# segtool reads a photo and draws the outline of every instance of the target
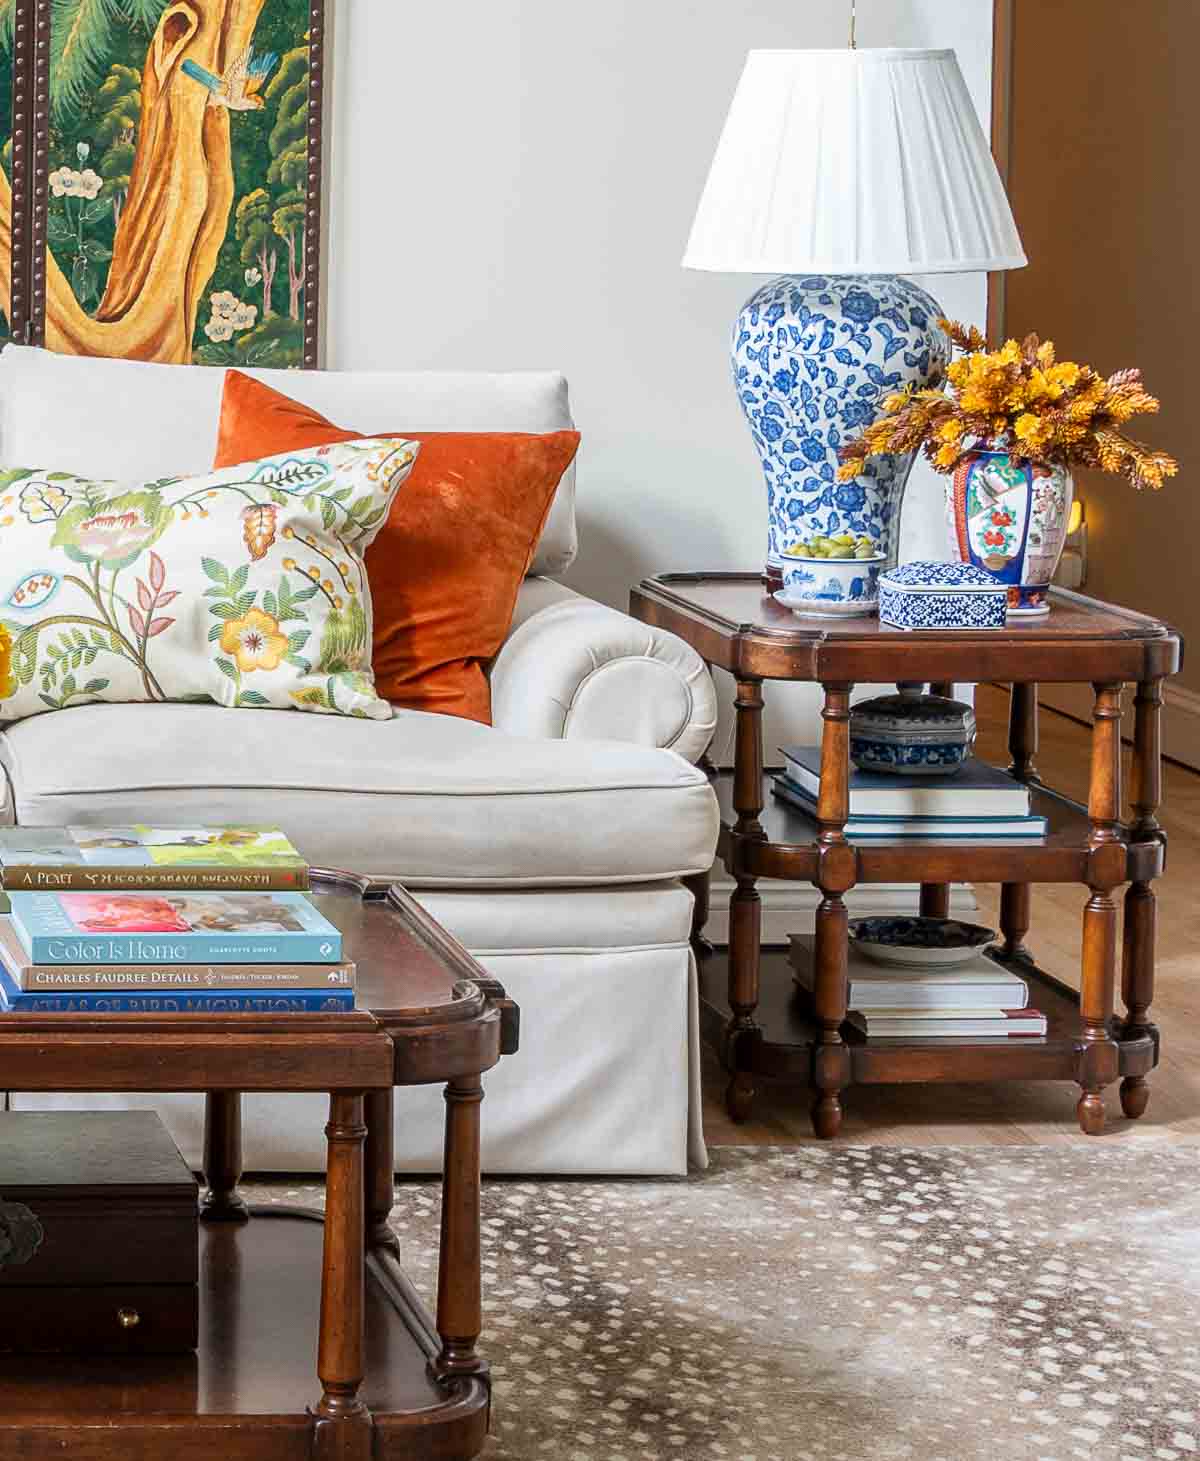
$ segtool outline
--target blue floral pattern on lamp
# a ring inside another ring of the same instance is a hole
[[[760,288],[745,305],[735,325],[732,346],[735,385],[762,462],[768,494],[768,576],[780,576],[785,549],[800,540],[849,533],[873,537],[888,567],[897,563],[900,506],[914,454],[872,457],[864,473],[850,482],[837,482],[838,449],[878,416],[885,396],[910,385],[920,388],[940,383],[950,358],[951,344],[937,323],[942,309],[924,289],[899,276],[780,276]]]

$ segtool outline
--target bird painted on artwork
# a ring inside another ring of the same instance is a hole
[[[182,72],[205,87],[210,92],[207,105],[213,107],[223,106],[232,111],[251,111],[264,109],[265,99],[259,94],[278,59],[278,54],[271,52],[256,56],[249,46],[229,66],[222,78],[190,59],[185,59],[181,66]]]

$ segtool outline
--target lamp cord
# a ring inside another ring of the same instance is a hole
[[[851,0],[850,24],[849,45],[851,49],[856,49],[856,15],[857,5],[856,0]]]

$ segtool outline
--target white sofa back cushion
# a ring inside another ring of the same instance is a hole
[[[201,474],[211,471],[224,376],[223,369],[58,355],[38,348],[9,345],[0,352],[0,461],[4,466],[43,465],[98,478],[143,481],[174,474]],[[365,433],[411,431],[553,431],[572,427],[566,380],[557,372],[397,372],[250,370],[245,373],[323,413],[340,427]],[[577,545],[574,512],[574,465],[562,479],[529,572],[557,576],[573,561]]]

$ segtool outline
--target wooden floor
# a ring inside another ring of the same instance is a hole
[[[1151,1105],[1139,1122],[1123,1118],[1114,1086],[1107,1092],[1108,1126],[1103,1141],[1200,1141],[1200,774],[1167,764],[1161,820],[1170,837],[1167,872],[1159,882],[1159,952],[1156,996],[1152,1012],[1162,1035],[1162,1062],[1151,1078]],[[1084,1140],[1073,1117],[1078,1090],[1060,1083],[1008,1083],[989,1085],[914,1085],[853,1088],[844,1095],[843,1143],[932,1144],[1022,1144]],[[704,1116],[707,1140],[715,1145],[813,1142],[805,1090],[764,1087],[751,1121],[738,1127],[726,1117],[722,1097],[725,1081],[714,1057],[705,1051]],[[1041,966],[1078,989],[1081,919],[1086,893],[1081,887],[1048,887],[1035,890],[1029,944]],[[1043,709],[1038,767],[1046,782],[1086,801],[1089,730],[1064,717]],[[980,756],[997,764],[1006,764],[1007,691],[981,686],[977,696]],[[998,927],[999,887],[976,885],[981,921]]]

